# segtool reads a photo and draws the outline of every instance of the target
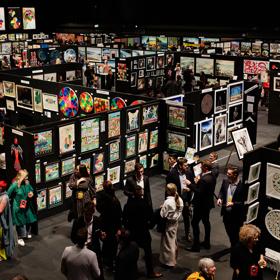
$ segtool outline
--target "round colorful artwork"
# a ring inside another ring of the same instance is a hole
[[[59,103],[60,111],[67,117],[73,117],[77,115],[79,107],[78,100],[78,98],[74,90],[68,87],[65,87],[61,89],[59,93]]]
[[[124,107],[126,107],[126,103],[123,99],[119,97],[116,97],[112,99],[111,102],[111,110],[115,110],[120,109]]]
[[[82,92],[80,95],[79,99],[79,103],[80,107],[84,112],[89,113],[93,110],[93,99],[91,95],[87,92]]]
[[[145,103],[145,101],[143,100],[137,100],[133,101],[130,105],[131,106],[133,106]]]

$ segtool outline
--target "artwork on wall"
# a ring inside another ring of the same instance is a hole
[[[268,197],[272,197],[278,199],[279,201],[280,197],[280,166],[272,163],[267,163],[266,185],[266,194]]]
[[[142,69],[138,71],[138,78],[143,78],[145,75],[144,69]]]
[[[110,180],[112,183],[113,184],[119,183],[120,179],[120,166],[115,166],[117,167],[109,168],[107,170],[107,180]]]
[[[101,191],[103,190],[104,176],[104,174],[99,174],[101,175],[96,175],[95,178],[95,186],[96,192]]]
[[[193,170],[195,177],[197,177],[201,175],[202,173],[202,165],[203,164],[199,163],[193,166]]]
[[[195,58],[193,57],[187,57],[181,56],[180,59],[180,63],[182,71],[183,72],[185,70],[190,69],[194,71],[194,62]]]
[[[204,150],[208,148],[212,147],[213,143],[213,118],[212,118],[204,120],[200,124],[200,138],[199,136],[200,142],[200,150]]]
[[[128,109],[127,112],[127,122],[126,131],[127,133],[133,131],[138,130],[140,126],[140,109],[139,107],[135,107],[131,109]]]
[[[47,191],[46,189],[42,189],[37,191],[37,205],[38,211],[43,210],[47,208]]]
[[[228,127],[227,134],[227,144],[232,144],[233,142],[233,141],[232,137],[231,132],[237,129],[242,128],[243,125],[241,124],[237,125],[235,125],[231,127]]]
[[[59,163],[57,162],[53,162],[55,163],[50,163],[45,165],[45,182],[47,182],[61,178],[59,176]]]
[[[15,105],[13,100],[6,99],[6,109],[11,111],[15,111]]]
[[[168,149],[170,149],[179,152],[185,152],[187,143],[186,142],[186,135],[184,134],[175,132],[167,131],[167,139]]]
[[[261,183],[257,182],[256,183],[250,186],[249,185],[247,199],[246,203],[249,204],[257,200],[258,198],[260,186],[260,184]]]
[[[35,157],[47,154],[52,153],[53,149],[53,147],[52,130],[45,130],[47,131],[43,131],[35,133],[33,137],[34,137],[34,151]]]
[[[168,152],[164,151],[163,154],[163,170],[165,171],[169,171],[170,168],[169,163],[169,156]]]
[[[229,105],[228,110],[228,125],[231,125],[242,121],[243,119],[243,103],[235,103],[231,105]]]
[[[96,97],[94,97],[94,112],[97,113],[107,111],[109,111],[110,107],[109,100],[107,99]]]
[[[136,159],[131,159],[133,160],[125,161],[125,166],[124,173],[127,174],[133,172],[134,172],[135,169]]]
[[[268,231],[275,239],[280,240],[280,230],[279,226],[280,214],[280,210],[276,209],[273,209],[268,212],[265,217],[265,224],[266,228]]]
[[[38,89],[35,89],[34,87],[33,92],[33,97],[34,111],[41,113],[43,112],[43,105],[42,90]]]
[[[206,115],[210,114],[213,109],[213,96],[210,94],[208,93],[204,95],[201,100],[201,112],[205,115]]]
[[[273,90],[276,91],[280,92],[280,77],[274,77],[273,82]]]
[[[126,107],[126,103],[125,100],[120,97],[115,97],[111,99],[111,110],[116,110],[121,109],[125,107]]]
[[[149,149],[153,149],[158,147],[158,129],[153,129],[155,130],[151,130],[150,133]]]
[[[93,108],[93,98],[91,94],[87,92],[82,92],[79,97],[79,103],[81,110],[82,110],[87,113],[88,113],[92,112]]]
[[[244,86],[244,82],[243,81],[239,81],[241,82],[232,83],[228,85],[228,100],[229,104],[236,102],[241,102],[243,99]]]
[[[62,154],[74,151],[75,149],[75,125],[74,123],[63,126],[60,126],[59,129],[59,154]]]
[[[243,64],[243,73],[249,74],[253,74],[255,75],[265,71],[269,70],[269,61],[254,60],[250,59],[251,60],[244,59]]]
[[[7,97],[11,97],[15,98],[16,97],[15,84],[14,82],[7,81],[3,81],[3,91],[5,96]]]
[[[45,73],[44,75],[44,79],[45,81],[56,82],[57,80],[57,73]]]
[[[93,174],[94,174],[98,173],[103,172],[104,168],[104,152],[98,152],[94,154],[93,155]]]
[[[214,113],[219,113],[227,110],[227,96],[228,96],[227,92],[227,88],[225,88],[221,89],[215,90],[214,97]]]
[[[17,30],[22,28],[22,17],[21,8],[17,7],[8,7],[8,25],[10,30]]]
[[[81,153],[90,151],[99,148],[99,118],[92,118],[94,119],[90,119],[82,121],[81,122]]]
[[[110,163],[120,160],[120,139],[113,141],[109,143],[109,163]]]
[[[132,72],[131,75],[130,79],[130,83],[131,87],[136,87],[137,81],[137,73],[136,72]]]
[[[145,78],[138,78],[137,83],[137,89],[139,90],[143,90],[145,87]]]
[[[91,174],[91,158],[84,158],[86,159],[81,159],[80,162],[80,164],[84,164],[86,167],[89,174]]]
[[[62,188],[59,184],[58,186],[51,188],[48,189],[48,200],[49,200],[48,204],[50,208],[53,207],[55,207],[62,204]]]
[[[155,104],[151,105],[143,106],[143,110],[142,125],[151,124],[149,123],[157,122],[158,120],[158,104]]]
[[[214,145],[218,145],[226,142],[227,140],[226,136],[227,128],[227,116],[225,113],[224,115],[220,115],[215,117],[215,122],[214,139]]]
[[[218,76],[228,77],[232,78],[234,75],[234,67],[235,61],[225,60],[216,59],[215,70],[215,75]]]
[[[37,184],[41,182],[41,166],[40,161],[39,161],[35,163],[35,183]]]
[[[146,130],[144,131],[139,133],[138,136],[138,153],[141,153],[147,151],[148,143],[148,130]]]
[[[152,155],[151,159],[150,160],[150,168],[152,168],[158,166],[159,156],[158,152],[157,154]]]
[[[36,25],[35,8],[33,7],[24,7],[22,8],[23,28],[25,30],[32,30],[36,29]]]
[[[238,129],[231,132],[232,134],[233,141],[235,145],[237,152],[237,153],[239,160],[242,159],[243,159],[245,153],[246,153],[253,150],[253,146],[248,132],[247,127],[239,129]]]
[[[197,74],[201,74],[199,73],[203,72],[207,75],[209,75],[213,76],[214,72],[214,59],[210,58],[196,58],[196,62],[195,73]]]
[[[185,128],[186,126],[186,108],[182,107],[173,106],[169,105],[168,108],[168,125],[176,127]]]
[[[57,95],[45,93],[43,93],[43,109],[55,112],[58,112],[58,100]]]
[[[59,107],[62,114],[66,117],[72,117],[76,116],[78,112],[79,106],[78,98],[74,90],[69,87],[64,87],[60,90],[59,95]]]
[[[258,162],[252,165],[250,165],[249,173],[248,178],[248,184],[249,184],[259,179],[260,172],[261,168],[261,162]]]
[[[145,170],[147,167],[147,155],[143,155],[139,157],[139,164],[140,162],[143,166]]]
[[[122,81],[127,81],[127,67],[126,63],[118,63],[117,68],[117,80]]]
[[[136,135],[129,135],[131,136],[127,136],[126,141],[126,158],[132,156],[136,154]]]
[[[73,173],[75,169],[76,164],[76,160],[75,157],[69,157],[71,158],[62,159],[61,162],[61,176],[65,176]]]
[[[32,110],[33,110],[33,88],[19,85],[16,85],[16,94],[17,106],[25,109]]]
[[[150,56],[152,57],[147,57],[146,60],[146,70],[149,71],[150,71],[155,69],[155,56]]]
[[[249,206],[248,209],[246,220],[246,223],[250,223],[255,220],[257,219],[259,207],[259,202],[255,202],[255,203]]]
[[[157,58],[157,69],[161,69],[164,68],[164,64],[165,66],[164,61],[164,55],[160,56],[162,55],[158,55]]]
[[[110,138],[115,137],[120,135],[120,129],[121,115],[120,111],[116,111],[118,112],[115,112],[108,114],[108,138]]]
[[[6,30],[5,19],[5,11],[3,7],[0,7],[0,30],[2,31]]]

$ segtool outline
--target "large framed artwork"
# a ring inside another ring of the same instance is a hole
[[[108,138],[112,138],[115,137],[120,136],[120,129],[121,115],[120,111],[116,111],[118,112],[115,112],[108,114]]]
[[[144,131],[139,133],[138,136],[138,153],[141,153],[147,151],[148,143],[148,130],[146,130]]]
[[[209,75],[213,76],[214,72],[214,59],[210,58],[196,58],[196,62],[195,73],[197,74],[201,74],[199,73],[203,72],[207,75]]]
[[[35,12],[35,8],[33,7],[24,7],[22,8],[23,22],[23,29],[26,30],[32,30],[36,29],[36,23]]]
[[[126,158],[132,156],[136,155],[136,135],[129,135],[131,136],[127,136],[126,141]]]
[[[46,189],[42,189],[37,191],[37,207],[38,211],[39,211],[43,210],[47,208],[47,191]]]
[[[84,158],[86,159],[81,159],[80,162],[80,164],[84,164],[86,167],[89,174],[91,174],[91,158]]]
[[[247,199],[246,203],[249,204],[250,204],[258,199],[259,194],[260,184],[261,183],[257,182],[256,183],[250,186],[249,185]]]
[[[173,150],[177,152],[183,152],[183,154],[186,150],[187,141],[186,140],[186,136],[185,134],[169,131],[167,131],[167,139],[168,149]]]
[[[2,31],[6,30],[5,21],[5,11],[3,7],[0,7],[0,31]]]
[[[77,96],[74,90],[69,87],[64,87],[60,90],[59,95],[59,108],[61,113],[66,117],[73,117],[77,115],[79,108],[79,101]]]
[[[25,109],[32,110],[33,110],[33,88],[19,85],[16,85],[16,94],[17,106]]]
[[[54,162],[52,163],[46,164],[45,167],[45,182],[47,182],[61,178],[59,176],[59,162]]]
[[[45,93],[43,93],[43,109],[55,112],[58,112],[58,100],[57,95]]]
[[[45,130],[47,131],[43,131],[35,133],[33,137],[34,137],[34,151],[35,157],[36,157],[48,154],[53,152],[53,131],[51,130]]]
[[[120,182],[120,166],[115,166],[117,167],[108,168],[107,171],[107,180],[109,180],[113,183],[111,184],[116,184]]]
[[[126,131],[127,133],[133,131],[138,130],[140,127],[140,107],[134,107],[130,109],[127,109],[127,120]]]
[[[187,57],[181,56],[180,59],[180,63],[182,71],[189,69],[194,70],[194,62],[195,58],[193,57]]]
[[[249,184],[259,179],[260,172],[261,168],[261,162],[258,162],[252,165],[250,165],[249,173],[248,178],[248,184]]]
[[[21,8],[19,7],[8,7],[8,25],[10,30],[18,30],[22,28],[22,17]]]
[[[48,204],[50,208],[55,207],[61,205],[63,201],[62,200],[62,186],[60,185],[48,189]]]
[[[258,215],[259,206],[259,202],[255,202],[255,203],[249,206],[248,209],[246,220],[245,224],[246,222],[247,224],[252,222],[257,219]]]
[[[274,77],[273,82],[273,90],[275,91],[280,92],[280,77]]]
[[[215,69],[215,74],[216,76],[229,77],[233,77],[234,75],[234,69],[235,61],[226,60],[222,60],[218,59],[216,60]]]
[[[265,71],[269,70],[269,61],[254,60],[250,59],[251,60],[244,59],[243,64],[243,73],[247,74],[251,74],[255,75]]]
[[[244,83],[243,81],[239,81],[241,82],[232,83],[228,85],[228,100],[229,104],[237,102],[239,102],[243,101]]]
[[[223,143],[226,143],[227,139],[226,135],[227,129],[227,114],[223,114],[225,115],[216,116],[215,118],[215,122],[214,139],[214,144],[215,146]]]
[[[16,97],[15,84],[14,82],[7,81],[3,81],[3,87],[4,95],[7,97],[11,97],[15,98]]]
[[[270,197],[280,200],[280,165],[278,165],[271,163],[267,163],[266,185],[266,194],[269,198]]]
[[[104,171],[104,152],[95,152],[97,153],[93,154],[93,174],[99,173]]]
[[[215,90],[214,97],[214,114],[219,113],[227,110],[227,99],[228,95],[227,92],[227,88],[225,88],[221,89]]]
[[[239,160],[243,159],[245,153],[246,153],[253,150],[253,146],[251,142],[249,134],[247,128],[245,127],[231,132],[232,134],[233,141],[235,145],[237,152],[237,153]]]
[[[34,111],[41,113],[43,112],[43,105],[42,90],[38,89],[35,89],[34,87],[33,92],[33,97]]]
[[[242,121],[243,119],[243,103],[235,103],[228,106],[228,125],[230,125],[238,123]]]
[[[90,119],[82,121],[81,122],[81,153],[87,152],[99,148],[99,118],[92,118],[94,119]]]
[[[75,149],[75,123],[72,123],[64,126],[60,126],[59,129],[59,153],[62,154],[74,151]]]
[[[132,159],[132,160],[125,161],[125,163],[124,174],[128,174],[132,172],[134,172],[135,169],[136,159]]]
[[[188,110],[184,107],[174,106],[168,105],[168,125],[181,128],[186,128],[186,110]]]
[[[65,176],[73,173],[75,169],[76,163],[76,158],[74,157],[68,157],[70,158],[62,159],[61,162],[61,176]]]
[[[110,163],[120,160],[120,139],[113,141],[108,144],[109,148],[109,163]]]
[[[158,110],[159,104],[151,104],[153,105],[149,105],[143,106],[143,112],[142,121],[142,125],[151,124],[149,123],[157,122],[158,120]]]
[[[200,150],[204,150],[213,146],[213,118],[210,118],[200,122],[200,138],[199,136],[200,144]]]
[[[265,225],[268,232],[276,239],[280,241],[280,232],[279,228],[280,214],[280,210],[276,209],[273,209],[268,212],[265,217]]]
[[[157,128],[155,129],[150,131],[149,147],[149,149],[153,149],[158,147],[158,130]]]

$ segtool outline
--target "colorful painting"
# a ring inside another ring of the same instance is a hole
[[[148,130],[143,131],[145,132],[140,132],[138,135],[138,153],[146,152],[147,151],[148,143]]]
[[[127,174],[133,172],[134,172],[135,169],[136,159],[131,159],[133,160],[126,161],[125,164],[125,168],[124,173]]]
[[[35,163],[35,182],[36,184],[41,183],[41,168],[40,161],[39,161]]]
[[[59,173],[59,163],[57,162],[53,163],[51,163],[46,165],[45,168],[45,182],[47,182],[58,179],[60,178]]]
[[[6,29],[5,22],[5,11],[3,7],[1,7],[0,10],[0,30],[2,31]]]
[[[56,186],[56,187],[48,189],[49,193],[48,197],[49,201],[48,205],[49,205],[50,209],[51,207],[55,207],[61,204],[62,204],[62,187],[60,186]]]
[[[244,59],[243,66],[243,73],[248,74],[258,74],[262,72],[267,72],[265,71],[269,70],[269,61],[252,60],[248,60]]]
[[[143,100],[134,100],[130,105],[130,106],[134,106],[145,103],[145,101]]]
[[[63,159],[61,161],[61,176],[65,176],[73,173],[75,169],[76,163],[75,157],[69,157],[71,158]]]
[[[35,12],[35,8],[33,7],[24,7],[22,8],[23,22],[23,29],[26,30],[31,30],[36,29],[36,23]]]
[[[107,99],[102,98],[94,97],[94,112],[97,113],[107,111],[109,111],[110,107],[109,104],[109,100]]]
[[[79,97],[79,103],[81,110],[82,110],[87,113],[88,113],[92,112],[93,108],[93,98],[91,94],[87,92],[82,92]]]
[[[109,145],[109,163],[110,163],[120,160],[120,141],[118,138],[118,140],[110,142]]]
[[[52,130],[48,130],[46,131],[38,132],[34,134],[34,151],[35,157],[51,153],[53,150],[52,142],[53,144],[52,135]]]
[[[218,59],[216,60],[215,69],[215,75],[218,76],[229,77],[233,77],[234,75],[234,69],[235,61],[226,60],[222,60]]]
[[[99,118],[93,118],[95,119],[84,120],[86,121],[81,121],[81,153],[85,152],[99,148]]]
[[[14,98],[16,97],[15,84],[14,82],[7,81],[3,81],[3,89],[4,95],[8,97],[12,97]]]
[[[124,63],[118,63],[117,68],[117,80],[122,81],[127,81],[127,65]]]
[[[43,109],[46,110],[52,111],[54,112],[58,112],[58,100],[57,95],[45,93],[43,93]]]
[[[102,191],[103,189],[104,178],[104,174],[100,174],[102,175],[96,175],[95,178],[95,186],[96,192]]]
[[[182,107],[168,106],[168,125],[176,127],[185,128],[186,126],[186,108]]]
[[[108,114],[108,138],[110,138],[115,137],[120,135],[120,128],[121,114],[119,110],[118,112],[116,112]]]
[[[215,104],[214,109],[214,113],[219,113],[225,111],[226,111],[227,107],[227,96],[228,96],[227,92],[227,88],[225,88],[221,89],[215,90],[214,97],[214,102]]]
[[[59,127],[59,153],[62,154],[74,151],[75,149],[75,124],[73,123],[71,124]]]
[[[37,205],[38,211],[43,210],[47,208],[47,190],[45,189],[41,189],[43,190],[38,190],[37,193]]]
[[[145,170],[148,166],[147,163],[147,155],[143,155],[139,157],[139,164],[140,162],[143,166]]]
[[[149,149],[153,149],[158,147],[158,129],[153,129],[155,130],[151,130],[150,133]]]
[[[33,88],[29,87],[22,86],[20,85],[16,85],[16,94],[17,106],[25,109],[32,110],[33,110]]]
[[[130,109],[127,110],[127,122],[126,131],[127,133],[139,129],[140,125],[140,115],[139,117],[140,108],[138,107]]]
[[[242,101],[243,99],[244,84],[242,80],[241,82],[232,83],[228,85],[228,91],[229,97],[228,99],[229,103],[238,102]]]
[[[227,140],[226,136],[227,128],[227,115],[225,114],[223,115],[222,115],[215,117],[215,122],[214,139],[214,145],[218,145],[226,142]]]
[[[99,173],[103,171],[104,169],[104,152],[99,152],[94,154],[93,155],[93,174]]]
[[[120,166],[115,166],[117,167],[109,168],[107,170],[107,180],[111,181],[113,185],[114,184],[119,183],[120,179]]]
[[[126,107],[126,102],[120,97],[116,97],[112,99],[111,102],[111,110],[116,110],[121,109],[125,107]]]
[[[213,76],[214,72],[214,59],[208,58],[196,58],[196,74],[201,74],[199,73],[203,72],[207,75],[209,75]]]
[[[86,167],[89,174],[91,174],[91,158],[85,158],[87,159],[82,159],[80,160],[80,164],[84,164]]]
[[[142,125],[151,124],[149,123],[157,122],[158,120],[158,104],[154,104],[154,105],[143,106],[143,112]]]
[[[200,123],[200,150],[204,150],[208,148],[212,147],[213,143],[213,120],[214,119],[210,118]]]
[[[131,135],[126,138],[126,158],[132,156],[136,154],[136,135]]]
[[[158,55],[157,58],[157,69],[161,69],[164,68],[164,64],[165,66],[164,62],[165,58],[164,60],[164,55]]]
[[[34,110],[37,112],[42,113],[43,111],[43,106],[42,91],[39,89],[35,89],[34,87],[33,92],[33,98]]]
[[[67,117],[72,117],[76,116],[78,112],[79,106],[78,98],[74,90],[68,87],[64,87],[60,90],[59,95],[59,104],[60,110],[63,115]]]
[[[168,149],[170,149],[179,152],[185,152],[186,148],[186,135],[180,133],[170,132],[172,131],[167,131],[167,139]]]
[[[8,17],[9,29],[13,30],[17,30],[21,28],[22,26],[22,18],[21,9],[18,7],[9,7],[8,10]]]

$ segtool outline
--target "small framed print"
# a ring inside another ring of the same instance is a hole
[[[235,104],[229,105],[228,110],[228,125],[236,124],[237,123],[241,122],[243,119],[243,103],[237,103],[239,104]]]
[[[151,156],[150,167],[151,168],[158,166],[159,156],[159,154],[157,153]]]
[[[99,125],[99,118],[94,118],[90,119],[81,121],[80,126],[81,124],[81,153],[82,153],[97,149],[99,148],[99,130],[100,132]]]
[[[39,211],[43,210],[47,208],[47,189],[42,189],[37,191],[37,205],[38,211]]]
[[[62,186],[60,185],[48,189],[48,204],[50,208],[55,207],[61,205],[63,201],[62,200]]]
[[[184,107],[174,106],[168,105],[168,125],[181,128],[185,128],[186,126],[186,108]]]
[[[58,99],[57,95],[45,93],[43,93],[43,109],[46,110],[52,111],[54,112],[58,112]]]
[[[136,155],[136,135],[131,135],[126,138],[126,158]]]
[[[138,71],[138,76],[139,78],[143,78],[144,76],[144,69],[142,69]]]
[[[204,150],[213,146],[213,118],[212,118],[204,120],[200,124],[200,135],[199,139],[200,141],[200,150]]]
[[[149,105],[143,106],[143,112],[142,121],[142,125],[146,125],[151,123],[159,121],[158,120],[158,110],[159,104],[151,104],[153,105]]]
[[[65,176],[73,173],[75,169],[76,163],[75,157],[68,157],[70,158],[62,159],[61,162],[61,176]]]
[[[103,189],[104,178],[105,174],[99,174],[101,175],[96,175],[95,178],[95,186],[96,192],[102,191]]]
[[[34,87],[33,92],[33,97],[34,111],[41,113],[43,112],[43,103],[42,94],[42,90],[38,89],[35,89]]]
[[[130,109],[127,109],[127,118],[126,132],[128,133],[139,129],[140,127],[140,107],[134,107]]]
[[[228,100],[229,104],[237,102],[239,102],[243,101],[244,83],[243,81],[240,82],[232,83],[228,85]]]
[[[244,223],[248,224],[252,222],[257,219],[258,215],[259,206],[259,202],[255,202],[255,203],[249,206],[248,209],[246,220],[246,222]]]
[[[137,83],[137,89],[140,90],[144,90],[145,86],[145,78],[138,78]]]
[[[111,113],[108,114],[108,138],[112,138],[118,136],[120,136],[120,130],[121,116],[121,112],[119,111]]]
[[[261,162],[258,162],[252,165],[250,165],[249,173],[248,178],[248,184],[249,184],[259,179],[260,172],[261,168]]]
[[[278,200],[280,200],[280,165],[278,165],[271,163],[267,163],[266,183],[266,196],[274,198]]]
[[[32,110],[33,110],[33,88],[19,85],[16,85],[16,94],[17,106],[25,109]]]
[[[250,204],[258,199],[259,193],[260,184],[261,183],[257,182],[256,183],[250,186],[249,185],[247,199],[246,203],[249,204]]]
[[[149,147],[150,150],[158,147],[158,129],[153,129],[155,130],[151,130],[150,132]]]
[[[97,153],[93,154],[93,174],[99,173],[104,171],[104,152],[95,152]]]
[[[130,83],[131,87],[136,87],[137,83],[137,73],[136,72],[132,72],[131,75],[130,79]]]
[[[45,182],[47,182],[59,179],[60,178],[59,175],[59,163],[57,162],[52,162],[54,163],[50,163],[45,166]]]
[[[115,166],[117,167],[108,168],[107,171],[107,180],[111,181],[113,183],[111,184],[116,184],[120,182],[120,166]]]
[[[227,88],[225,88],[221,89],[215,90],[214,97],[214,114],[219,113],[227,110],[227,99],[228,95],[227,92]]]
[[[147,57],[146,60],[146,70],[149,71],[155,70],[155,56],[150,56],[152,57]]]
[[[89,174],[91,174],[91,158],[84,158],[86,159],[81,159],[80,162],[80,164],[84,164],[86,167]]]
[[[216,116],[215,118],[215,122],[214,139],[214,144],[215,146],[226,142],[227,140],[226,136],[227,130],[227,114],[223,114],[225,115]]]
[[[110,142],[108,146],[109,146],[109,163],[110,163],[120,160],[120,139]]]
[[[138,61],[138,69],[146,68],[145,67],[145,58],[139,58]]]
[[[72,123],[64,126],[60,126],[59,129],[59,152],[60,154],[64,154],[70,152],[75,151],[75,123]]]
[[[147,155],[143,155],[139,157],[139,164],[140,162],[143,166],[145,170],[147,167]]]
[[[275,91],[280,92],[280,77],[274,77],[273,82],[273,90]]]
[[[5,96],[7,97],[11,97],[15,98],[16,97],[15,84],[14,82],[7,81],[3,81],[3,91]]]
[[[138,153],[146,152],[147,151],[148,143],[148,130],[146,130],[144,131],[139,133],[138,136]]]
[[[52,129],[50,130],[49,130],[38,132],[33,135],[34,141],[34,151],[35,157],[52,153],[53,149],[53,133]]]
[[[185,134],[169,131],[167,131],[167,137],[168,149],[173,150],[177,152],[184,152],[185,154],[186,148],[186,144],[187,146],[186,140],[186,136]]]
[[[124,174],[128,174],[132,172],[134,172],[135,169],[136,159],[131,159],[133,160],[129,160],[125,162],[125,165]]]

